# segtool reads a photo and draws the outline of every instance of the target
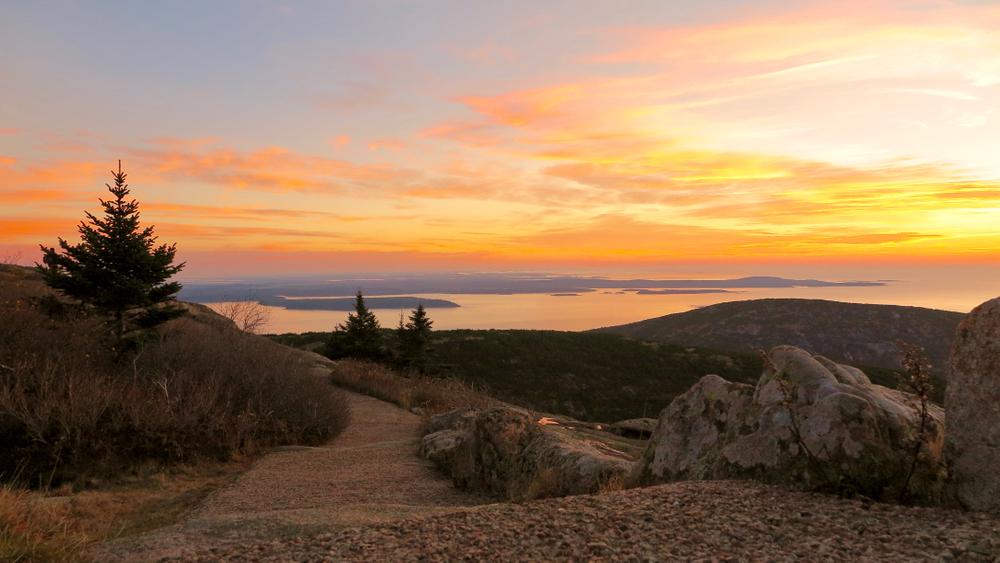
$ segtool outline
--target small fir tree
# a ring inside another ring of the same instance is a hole
[[[379,360],[383,358],[382,336],[380,324],[374,314],[367,308],[361,290],[356,293],[355,312],[348,315],[346,322],[338,327],[338,331],[342,333],[340,337],[340,345],[342,349],[342,356],[363,359]]]
[[[174,264],[176,244],[157,246],[153,226],[140,227],[139,203],[128,197],[130,192],[119,160],[118,172],[112,171],[114,186],[105,184],[114,198],[108,201],[99,200],[104,212],[101,219],[86,211],[86,220],[77,227],[82,241],[73,245],[59,237],[58,249],[41,245],[43,263],[35,265],[48,285],[80,303],[84,307],[108,318],[116,349],[120,352],[124,340],[136,329],[149,328],[182,314],[184,309],[171,304],[181,287],[179,283],[168,280],[184,268],[184,263]]]
[[[408,367],[422,373],[426,371],[430,346],[431,333],[433,322],[429,318],[423,305],[419,303],[417,307],[411,314],[409,320],[404,326],[401,319],[399,333],[400,337],[401,361],[404,367]]]
[[[398,354],[401,359],[403,351],[404,343],[407,337],[407,328],[404,319],[404,315],[402,311],[400,311],[398,326],[396,330],[396,334]]]

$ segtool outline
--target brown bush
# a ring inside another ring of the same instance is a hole
[[[394,403],[408,410],[418,408],[426,417],[464,407],[487,408],[496,404],[496,400],[455,379],[445,379],[422,376],[406,377],[380,364],[355,360],[340,360],[332,371],[331,380],[335,384]]]
[[[79,315],[57,320],[42,314],[30,299],[39,290],[34,281],[0,277],[0,452],[0,480],[19,480],[34,486],[46,486],[69,480],[93,477],[113,477],[123,472],[209,458],[223,460],[252,454],[280,444],[322,444],[346,426],[348,413],[345,397],[312,371],[300,353],[221,324],[181,318],[163,328],[131,357],[122,362],[104,351],[99,321]]]
[[[249,300],[224,303],[218,310],[219,314],[233,322],[237,328],[245,332],[257,334],[270,322],[271,316],[270,310],[258,301]]]

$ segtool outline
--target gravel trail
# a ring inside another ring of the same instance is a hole
[[[662,560],[769,561],[995,561],[1000,553],[1000,517],[935,508],[917,508],[839,499],[831,496],[793,491],[750,482],[716,481],[675,483],[642,489],[514,504],[498,504],[458,513],[346,529],[335,533],[207,551],[198,555],[200,560],[257,561],[440,561],[463,560],[535,561],[658,561]]]
[[[367,396],[347,392],[353,421],[344,432],[328,445],[321,447],[286,447],[266,455],[232,484],[217,491],[180,524],[138,536],[119,539],[99,545],[90,554],[97,561],[146,561],[167,558],[187,559],[194,553],[216,548],[233,549],[257,541],[315,535],[356,525],[379,523],[450,512],[485,503],[487,499],[455,489],[450,481],[417,454],[421,418],[394,405]]]

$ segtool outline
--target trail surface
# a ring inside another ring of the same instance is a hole
[[[331,533],[229,549],[222,548],[199,554],[197,561],[281,562],[318,561],[674,561],[873,561],[897,563],[903,561],[997,561],[1000,556],[1000,516],[936,508],[909,507],[840,499],[833,496],[793,491],[751,482],[725,481],[679,482],[610,493],[485,506],[475,510],[349,528]]]
[[[242,546],[253,543],[283,540],[331,532],[350,526],[379,523],[452,512],[488,502],[485,498],[457,490],[450,481],[417,455],[420,418],[396,406],[370,397],[347,392],[353,418],[348,428],[330,444],[322,447],[287,447],[268,454],[234,482],[213,494],[180,524],[138,536],[118,539],[98,546],[91,554],[97,561],[146,561],[167,558],[187,558],[196,553]]]

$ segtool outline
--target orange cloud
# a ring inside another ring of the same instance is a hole
[[[347,135],[339,135],[328,140],[328,142],[334,149],[338,149],[344,147],[350,143],[351,137]]]
[[[277,219],[315,219],[325,221],[348,222],[358,222],[381,218],[376,216],[338,214],[324,211],[317,211],[296,209],[233,207],[183,204],[153,201],[140,204],[142,209],[154,217],[188,217],[202,220],[211,219],[267,221]]]
[[[374,188],[410,176],[415,173],[384,164],[356,164],[346,161],[299,153],[280,147],[270,147],[246,152],[206,145],[186,146],[168,144],[151,148],[133,148],[124,150],[126,155],[145,178],[155,181],[171,181],[192,180],[233,188],[267,191],[314,191],[334,193],[360,187]]]
[[[78,196],[78,194],[61,190],[45,189],[16,189],[14,190],[6,190],[0,191],[0,203],[7,205],[15,206],[30,203],[40,202],[63,201]]]
[[[464,183],[458,184],[439,184],[432,186],[410,188],[401,193],[406,196],[419,198],[442,199],[462,198],[475,199],[479,199],[486,195],[480,186]]]
[[[92,183],[102,174],[106,173],[111,167],[90,162],[67,160],[56,160],[47,162],[43,164],[31,164],[20,161],[12,157],[4,157],[0,162],[0,191],[35,189],[45,189],[62,188],[71,189],[82,184]]]
[[[42,237],[52,237],[51,243],[55,243],[55,238],[51,233],[65,233],[64,238],[70,238],[75,231],[75,226],[79,222],[68,218],[20,218],[0,217],[0,237],[6,242],[30,242]],[[34,239],[26,240],[30,237],[35,237]]]

